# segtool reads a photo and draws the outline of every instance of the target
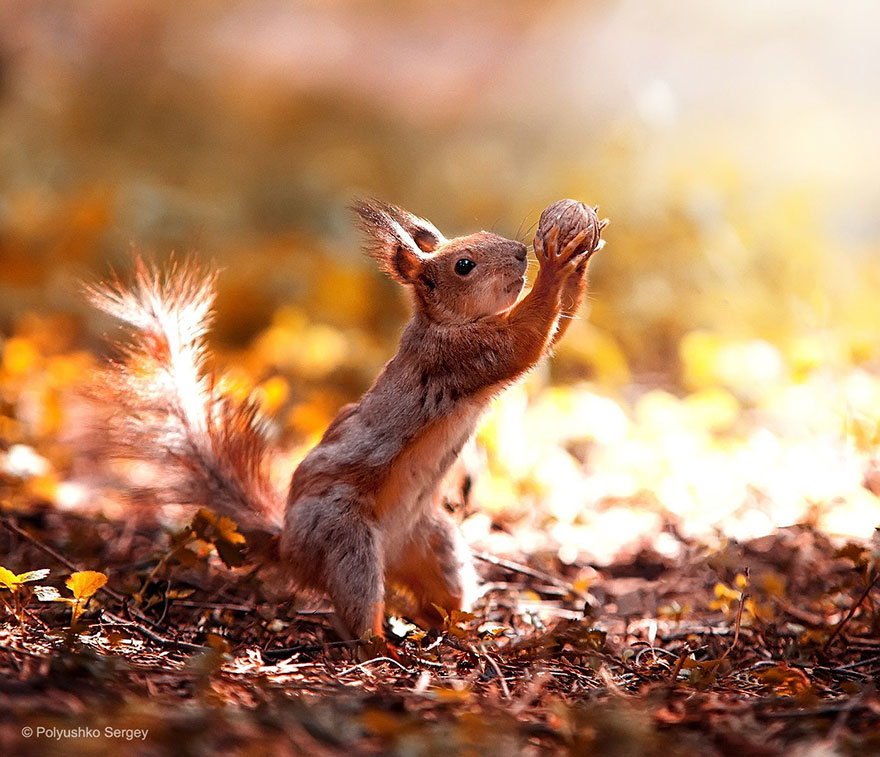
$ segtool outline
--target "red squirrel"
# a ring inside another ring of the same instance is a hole
[[[433,224],[395,206],[371,200],[354,206],[368,240],[368,251],[392,279],[409,290],[414,309],[397,351],[359,402],[344,407],[294,473],[286,499],[273,489],[265,468],[269,447],[255,401],[236,402],[218,392],[207,364],[205,337],[212,315],[215,276],[190,265],[159,272],[138,261],[131,287],[117,280],[90,289],[92,303],[133,327],[134,337],[102,375],[99,393],[116,409],[106,430],[109,443],[124,454],[158,463],[163,474],[151,492],[166,501],[204,506],[237,522],[258,559],[280,564],[296,586],[327,592],[344,629],[355,637],[383,634],[386,585],[404,585],[417,600],[416,621],[432,627],[441,620],[436,608],[467,609],[477,593],[477,580],[467,547],[457,527],[433,495],[493,397],[533,367],[559,340],[580,303],[586,287],[586,261],[599,244],[598,230],[561,229],[559,217],[535,237],[535,254],[541,266],[529,294],[518,301],[526,279],[527,247],[486,231],[447,240]]]

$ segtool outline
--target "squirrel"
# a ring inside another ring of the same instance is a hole
[[[149,493],[168,502],[205,506],[237,523],[256,559],[280,565],[295,587],[327,593],[345,632],[355,638],[383,634],[386,586],[403,585],[416,597],[416,622],[433,628],[443,620],[437,608],[466,610],[477,596],[477,578],[467,546],[455,523],[434,495],[492,398],[536,365],[559,341],[585,294],[587,261],[599,236],[583,247],[589,231],[582,231],[562,245],[558,221],[535,237],[534,253],[541,265],[530,292],[523,298],[528,250],[523,244],[485,231],[447,240],[433,224],[398,207],[371,199],[354,204],[371,255],[392,279],[410,291],[414,312],[402,335],[398,351],[359,402],[344,406],[294,472],[286,498],[274,489],[265,467],[271,447],[255,400],[236,401],[217,392],[204,339],[212,318],[216,274],[190,263],[162,271],[136,260],[134,282],[127,286],[118,279],[89,288],[91,303],[132,327],[132,338],[102,372],[96,392],[114,409],[104,437],[115,452],[157,464],[161,472]]]

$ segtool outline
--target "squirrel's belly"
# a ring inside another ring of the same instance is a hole
[[[385,479],[375,495],[376,514],[387,536],[406,532],[422,513],[440,482],[473,432],[482,409],[482,402],[465,405],[428,425],[403,452],[396,456]]]

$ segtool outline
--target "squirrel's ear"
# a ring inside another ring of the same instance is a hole
[[[412,233],[389,211],[393,207],[377,201],[357,201],[352,207],[359,217],[361,227],[367,236],[367,250],[377,261],[385,272],[398,282],[404,284],[411,284],[416,281],[424,261],[423,249]]]
[[[442,244],[448,241],[430,221],[419,217],[395,205],[374,201],[384,212],[396,220],[407,233],[412,237],[419,249],[423,252],[433,252]]]

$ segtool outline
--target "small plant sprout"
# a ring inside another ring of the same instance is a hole
[[[86,601],[107,583],[108,578],[105,574],[95,571],[80,571],[73,574],[66,580],[65,584],[74,597],[64,597],[53,587],[44,586],[34,587],[40,601],[48,601],[65,602],[71,606],[71,629],[76,623],[84,609]]]
[[[1,595],[4,605],[18,618],[19,622],[23,627],[24,609],[31,594],[24,585],[44,578],[50,573],[50,569],[43,569],[16,574],[4,567],[0,567],[0,588],[8,590],[12,595],[14,607],[10,607],[5,598]]]

